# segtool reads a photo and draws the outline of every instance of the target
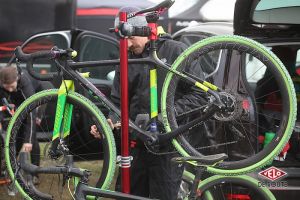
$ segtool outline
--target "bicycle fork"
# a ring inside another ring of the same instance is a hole
[[[73,105],[67,102],[68,91],[75,91],[74,81],[72,80],[63,80],[63,81],[58,91],[58,95],[54,125],[53,133],[52,138],[52,143],[51,147],[49,151],[49,156],[53,159],[57,159],[61,156],[65,154],[68,154],[69,150],[65,144],[63,139],[70,135],[71,124],[73,108]],[[84,77],[89,77],[89,73],[88,72],[86,73],[82,73],[80,74]]]

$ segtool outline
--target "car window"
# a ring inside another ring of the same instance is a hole
[[[253,13],[253,17],[252,18],[254,22],[262,23],[266,23],[285,24],[299,24],[300,10],[300,2],[299,0],[279,1],[261,0],[257,5]]]
[[[216,69],[219,65],[221,54],[221,52],[220,51],[216,51],[207,54],[197,59],[198,64],[199,62],[203,72],[204,72],[205,78],[207,78],[213,75],[214,72],[216,72]],[[182,35],[173,39],[184,43],[188,46],[190,46],[197,42],[209,37],[209,35],[201,34],[197,33],[197,35],[195,34],[190,34]]]
[[[246,76],[249,83],[255,83],[261,79],[262,79],[266,71],[266,66],[263,64],[262,64],[260,60],[252,56],[249,56],[249,54],[247,54],[245,59],[246,71]]]
[[[206,35],[202,35],[198,34],[197,35],[190,34],[188,35],[183,35],[177,38],[174,39],[176,40],[184,43],[188,46],[190,46],[195,43],[203,39],[207,38],[207,36]]]
[[[26,53],[31,53],[42,50],[49,50],[53,48],[55,46],[61,49],[65,49],[69,48],[69,42],[67,37],[63,34],[45,34],[31,39],[28,43],[24,45],[23,50]],[[50,72],[57,71],[57,70],[56,66],[52,63],[54,62],[46,59],[36,59],[33,66],[35,71],[39,73],[46,73]],[[22,62],[21,67],[25,67],[25,66],[24,62],[23,64]]]
[[[117,45],[109,40],[95,36],[90,35],[86,35],[80,38],[80,46],[79,51],[80,53],[79,57],[79,61],[92,61],[103,60],[118,59],[119,57],[119,51]],[[110,80],[112,79],[113,72],[115,68],[115,66],[108,65],[108,66],[91,67],[85,68],[82,69],[82,72],[90,72],[90,77],[95,79]]]

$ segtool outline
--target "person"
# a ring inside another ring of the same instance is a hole
[[[6,98],[9,103],[13,104],[17,107],[21,105],[24,100],[34,94],[35,94],[36,88],[40,87],[40,84],[34,83],[35,82],[26,71],[19,72],[16,66],[8,66],[0,69],[0,95],[1,99]],[[20,150],[31,153],[31,159],[33,164],[39,166],[40,162],[40,148],[38,143],[35,128],[36,130],[36,113],[32,112],[25,122],[21,130],[18,134],[18,139],[16,145],[16,151],[19,152]],[[38,185],[38,181],[37,177],[33,177],[33,183]]]
[[[156,198],[164,200],[176,199],[182,176],[183,167],[171,162],[171,158],[178,155],[173,153],[161,155],[156,155],[148,151],[141,141],[137,140],[135,147],[131,148],[131,154],[133,157],[131,168],[131,184],[130,193],[136,195],[145,197]],[[149,86],[150,82],[149,77],[149,70],[150,66],[146,64],[130,64],[128,67],[129,117],[134,120],[140,114],[149,113],[150,107],[149,97],[150,93]],[[172,64],[179,55],[187,48],[185,44],[174,40],[167,34],[162,34],[157,41],[157,53],[159,58],[166,61],[167,63]],[[128,38],[128,42],[129,58],[143,58],[149,56],[149,42],[148,37],[142,37],[134,36]],[[118,106],[120,106],[120,69],[116,67],[116,70],[111,93],[111,100]],[[148,26],[144,16],[137,16],[132,18],[128,19],[128,23],[134,26]],[[163,69],[157,68],[158,97],[159,96],[166,73]],[[107,120],[112,129],[116,129],[120,128],[120,123],[116,123],[111,114]],[[96,126],[92,125],[90,133],[97,138],[101,138]],[[131,7],[121,8],[121,11],[132,12],[140,10],[137,8]],[[163,149],[173,151],[171,143],[169,143],[163,147]],[[115,21],[115,25],[119,24],[118,16]],[[184,105],[184,101],[178,104]],[[118,182],[116,188],[119,188]],[[134,133],[130,133],[130,135],[134,135]]]

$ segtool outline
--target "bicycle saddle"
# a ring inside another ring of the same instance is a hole
[[[182,157],[176,157],[172,158],[173,163],[174,162],[183,163],[191,161],[194,161],[198,163],[196,164],[213,165],[227,158],[228,158],[227,154],[223,153],[219,154],[217,154],[205,156],[204,155],[200,157],[200,156]]]

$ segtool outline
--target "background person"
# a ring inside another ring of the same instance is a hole
[[[9,66],[1,69],[0,72],[0,95],[1,99],[6,98],[9,103],[13,104],[17,107],[20,106],[23,101],[27,98],[35,94],[35,87],[39,87],[35,84],[34,86],[32,79],[26,71],[20,72],[19,73],[17,68],[13,66]],[[17,136],[18,138],[17,142],[16,147],[17,152],[21,151],[20,150],[31,153],[31,160],[33,164],[39,166],[40,162],[40,149],[36,134],[36,116],[35,112],[31,112]],[[37,177],[33,177],[33,181],[36,185],[38,182]]]
[[[171,158],[178,155],[173,153],[160,155],[155,155],[147,150],[142,141],[137,140],[135,146],[131,148],[131,154],[133,157],[131,168],[131,187],[130,192],[135,195],[166,200],[177,199],[178,190],[181,182],[183,167],[171,162]],[[149,64],[130,64],[128,67],[129,115],[130,119],[136,119],[137,115],[142,114],[149,113],[150,109],[150,95]],[[158,57],[171,65],[179,55],[187,48],[185,44],[174,40],[167,34],[162,34],[157,41],[157,51]],[[141,58],[148,57],[149,53],[149,41],[147,37],[142,37],[134,36],[128,38],[129,58]],[[120,68],[117,66],[112,88],[111,98],[114,103],[120,107]],[[160,100],[160,95],[162,86],[166,73],[163,69],[157,68],[158,100]],[[134,26],[148,26],[145,17],[140,15],[133,18],[128,19],[128,23]],[[112,117],[107,120],[112,129],[120,127],[120,123],[116,124]],[[100,134],[95,125],[91,127],[91,133],[97,138],[101,138]],[[174,152],[173,146],[169,143],[160,148],[166,151]],[[140,10],[132,7],[121,8],[120,11],[131,12]],[[182,99],[177,106],[186,105]],[[119,180],[115,189],[120,190]],[[118,16],[115,21],[116,26],[119,22]],[[134,137],[134,133],[129,134]]]

